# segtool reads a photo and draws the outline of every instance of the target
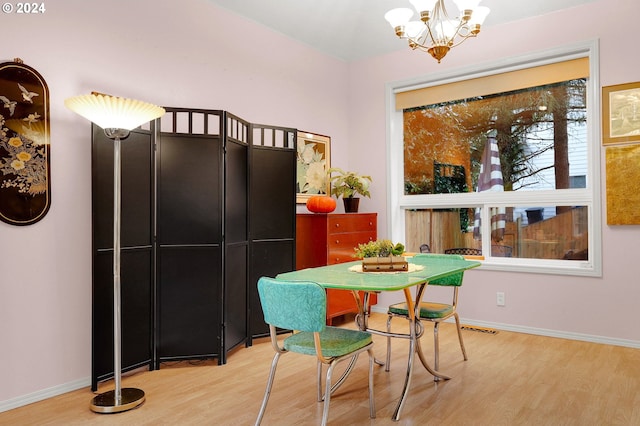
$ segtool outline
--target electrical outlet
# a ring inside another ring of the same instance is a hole
[[[497,306],[505,306],[505,293],[503,292],[497,292],[497,298],[496,300]]]

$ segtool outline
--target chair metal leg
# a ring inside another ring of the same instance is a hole
[[[345,371],[336,382],[332,386],[332,375],[335,366],[347,358],[341,358],[333,360],[329,365],[326,373],[324,389],[323,394],[320,386],[318,389],[318,402],[324,401],[322,425],[325,425],[328,419],[329,403],[331,395],[343,384],[355,365],[357,361],[359,353],[355,353],[350,359]],[[369,359],[369,393],[370,417],[375,419],[374,383],[373,372],[373,367],[376,362],[372,347],[367,348]],[[318,372],[322,372],[322,363],[318,363]],[[319,386],[321,382],[318,380]]]
[[[435,357],[434,364],[434,368],[437,372],[439,369],[439,332],[438,334],[439,328],[439,322],[434,322],[434,351]]]
[[[385,371],[388,372],[390,371],[390,367],[391,347],[391,335],[390,337],[391,327],[392,315],[388,315],[388,317],[386,327],[386,332],[388,333],[387,338],[386,358],[385,363]]]
[[[270,394],[275,374],[277,365],[279,358],[282,354],[282,352],[277,352],[274,356],[272,362],[267,384],[265,391],[265,393],[259,413],[254,426],[259,426],[263,417]]]
[[[464,344],[462,335],[460,321],[457,312],[454,314],[457,330],[460,346],[462,351],[464,360],[466,361],[468,360],[465,347]]]
[[[328,368],[325,380],[326,380],[325,389],[324,399],[323,416],[321,425],[324,426],[327,424],[329,409],[330,400],[331,394],[331,378],[333,370],[336,364],[336,360],[330,363]]]
[[[341,376],[331,388],[331,393],[334,393],[345,381],[349,375],[352,371],[357,361],[358,357],[359,354],[355,354],[351,359],[349,362],[349,364],[345,370],[345,371]]]
[[[421,362],[424,367],[430,374],[434,376],[434,381],[438,381],[440,379],[448,380],[452,378],[451,377],[437,371],[429,365],[424,354],[422,350],[420,339],[417,339],[416,345],[418,356]]]
[[[321,402],[323,400],[322,385],[322,362],[318,360],[317,363],[317,402]]]
[[[375,361],[375,356],[371,347],[368,349],[369,359],[369,396],[370,414],[370,418],[376,418],[375,402],[374,393],[374,383],[373,372]]]
[[[416,345],[419,344],[415,335],[416,331],[414,320],[410,319],[410,333],[411,335],[409,352],[406,375],[402,393],[399,401],[392,416],[393,421],[399,421],[401,411],[406,400],[408,395],[408,391],[411,383],[414,356],[416,352]]]

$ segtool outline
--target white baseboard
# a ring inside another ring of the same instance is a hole
[[[500,330],[514,332],[581,341],[640,349],[640,341],[621,339],[577,333],[512,325],[461,318],[461,323],[465,325],[475,326]],[[90,378],[86,378],[46,389],[29,394],[4,401],[0,401],[0,413],[6,411],[36,402],[82,388],[90,386]],[[385,314],[387,309],[377,308],[373,306],[371,311]]]
[[[460,318],[461,324],[514,332],[574,340],[634,348],[640,349],[640,341],[614,338],[604,336],[590,335],[586,334],[569,332],[558,330],[553,330],[506,324],[481,321],[465,318]],[[371,311],[386,314],[386,308],[373,306]],[[454,322],[451,318],[448,322]]]
[[[640,341],[638,341],[601,336],[570,332],[557,330],[553,330],[522,326],[516,326],[508,324],[494,323],[461,318],[461,323],[500,330],[529,334],[589,342],[610,345],[627,347],[640,349]]]
[[[86,378],[45,389],[21,396],[0,402],[0,413],[6,411],[40,401],[85,387],[89,387],[91,384],[90,378]]]

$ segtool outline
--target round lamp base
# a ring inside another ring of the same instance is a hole
[[[98,413],[114,413],[126,411],[137,407],[145,401],[145,394],[142,390],[134,388],[123,388],[121,391],[121,401],[117,404],[115,396],[115,390],[105,392],[94,397],[90,406],[91,411]]]

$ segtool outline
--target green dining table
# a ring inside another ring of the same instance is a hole
[[[450,377],[435,370],[430,366],[422,352],[419,340],[422,328],[419,323],[420,304],[425,290],[430,281],[468,270],[480,266],[481,262],[462,259],[457,255],[450,258],[436,257],[421,254],[407,259],[409,263],[409,270],[405,272],[361,272],[361,261],[356,261],[326,266],[310,268],[278,274],[276,278],[289,281],[310,281],[315,282],[328,289],[352,290],[358,309],[356,323],[360,329],[374,334],[409,339],[410,343],[405,381],[400,399],[392,417],[394,421],[399,421],[402,408],[408,396],[413,370],[414,357],[416,353],[427,371],[437,379],[450,379]],[[369,294],[387,291],[402,291],[409,308],[409,333],[390,333],[386,331],[373,329],[368,326]],[[337,381],[332,391],[339,386],[350,371],[350,366],[341,379]],[[363,292],[364,298],[360,297],[359,292]],[[413,296],[411,289],[416,290]]]

